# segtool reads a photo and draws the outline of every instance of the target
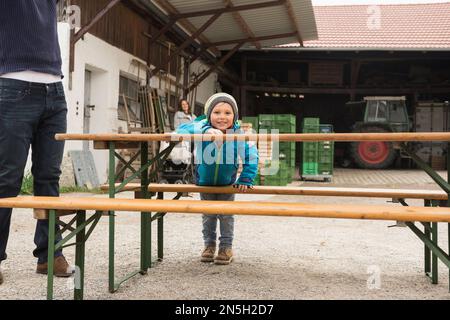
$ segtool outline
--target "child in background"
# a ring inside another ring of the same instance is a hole
[[[242,141],[226,141],[226,134],[237,133],[242,133],[238,123],[238,109],[236,101],[231,95],[224,93],[216,93],[209,98],[205,105],[205,117],[200,117],[192,123],[180,125],[176,132],[182,134],[193,133],[211,134],[217,136],[215,141],[208,141],[196,142],[195,167],[197,185],[210,186],[221,186],[232,185],[241,192],[246,192],[247,188],[252,188],[254,179],[257,173],[258,155],[255,143]],[[213,262],[220,265],[227,265],[233,260],[232,244],[234,235],[234,215],[215,215],[203,214],[203,238],[205,247],[201,257],[201,262]],[[235,200],[235,194],[216,194],[200,193],[201,200],[226,201],[231,201]],[[216,233],[217,221],[220,223],[219,252],[215,257],[217,237]],[[237,180],[237,170],[239,165],[238,156],[243,160],[243,170]]]

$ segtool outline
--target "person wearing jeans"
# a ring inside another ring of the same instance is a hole
[[[32,151],[32,172],[34,183],[34,196],[59,196],[59,179],[61,172],[60,168],[64,149],[64,142],[56,141],[54,137],[56,133],[65,133],[67,124],[67,106],[62,82],[61,59],[57,30],[57,12],[56,7],[58,0],[17,0],[13,1],[0,1],[0,198],[17,196],[19,194],[30,147]],[[34,240],[36,247],[32,255],[38,258],[36,273],[47,274],[48,236],[48,220],[38,220]],[[12,209],[0,208],[0,262],[7,258],[6,249],[8,240]],[[72,275],[72,269],[59,250],[55,255],[54,272],[56,276],[66,277]],[[0,269],[0,285],[3,281],[3,276]],[[62,239],[60,234],[55,241]]]
[[[202,231],[203,233],[203,239],[206,247],[216,247],[216,242],[217,236],[216,232],[217,226],[217,222],[219,219],[220,227],[220,235],[219,240],[221,247],[226,248],[230,248],[232,247],[234,232],[234,215],[222,215],[204,214],[202,217],[203,227]],[[201,200],[224,201],[234,201],[235,197],[235,194],[215,194],[201,193],[200,196]]]
[[[239,134],[243,133],[238,122],[238,106],[234,97],[226,93],[220,92],[209,97],[205,104],[205,115],[198,118],[193,122],[180,125],[177,129],[177,133],[186,134],[209,134],[217,136],[213,141],[196,141],[195,163],[196,167],[195,176],[197,185],[206,186],[232,186],[241,192],[245,192],[252,187],[257,173],[258,161],[258,152],[255,144],[245,141],[226,141],[227,134]],[[233,259],[234,217],[230,215],[222,214],[213,215],[205,213],[202,217],[204,247],[200,261],[208,263],[213,262],[218,265],[229,265]],[[235,194],[217,193],[212,194],[200,193],[201,199],[207,201],[234,201]],[[219,251],[216,256],[217,240],[217,235],[216,231],[218,220],[220,224]],[[241,159],[243,168],[238,177],[239,159]]]

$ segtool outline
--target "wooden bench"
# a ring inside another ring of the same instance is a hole
[[[53,299],[53,270],[54,252],[65,245],[71,238],[76,237],[75,248],[75,263],[78,268],[76,276],[78,285],[74,290],[74,299],[83,299],[84,277],[84,259],[85,243],[100,218],[105,212],[120,211],[143,212],[184,213],[201,214],[221,214],[273,216],[356,219],[404,221],[424,241],[428,248],[450,268],[450,260],[448,255],[425,233],[418,229],[413,222],[422,222],[426,228],[430,223],[445,222],[450,223],[450,208],[442,207],[421,207],[385,205],[350,205],[267,202],[233,201],[171,200],[135,199],[46,197],[17,197],[0,199],[0,207],[34,209],[40,218],[49,218],[49,233],[48,276],[47,299]],[[76,226],[69,235],[55,245],[55,226],[58,214],[71,214],[75,215]],[[95,212],[90,218],[86,219],[86,210],[94,210]],[[89,223],[91,228],[86,232]]]
[[[299,186],[294,187],[288,186],[284,187],[274,186],[255,186],[251,189],[248,189],[246,193],[251,194],[280,195],[329,196],[354,197],[372,197],[381,198],[404,199],[417,199],[443,201],[447,200],[448,196],[444,191],[438,190],[391,189],[383,188],[364,188],[330,187],[313,187]],[[218,187],[214,186],[199,186],[191,184],[152,184],[148,185],[148,191],[153,192],[194,193],[240,193],[238,189],[231,186]],[[138,183],[128,183],[119,191],[130,191],[139,192],[142,186]],[[100,190],[109,191],[109,185],[102,185]],[[117,189],[121,185],[117,183],[115,185]]]
[[[393,200],[392,202],[400,203],[404,206],[408,206],[406,199],[420,199],[424,201],[424,206],[447,206],[448,196],[446,192],[438,190],[398,189],[376,188],[321,187],[294,186],[255,186],[251,189],[247,190],[248,194],[272,195],[319,196],[352,197],[384,198]],[[394,226],[398,226],[409,227],[424,244],[424,267],[425,275],[430,278],[433,284],[438,284],[438,258],[446,260],[446,256],[441,254],[442,252],[437,249],[438,229],[438,222],[426,223],[422,223],[424,226],[424,233],[422,233],[414,226],[410,224],[397,221]],[[239,190],[230,186],[221,187],[211,186],[199,186],[191,184],[149,184],[148,191],[153,195],[158,194],[158,199],[164,199],[164,192],[178,193],[174,199],[179,199],[184,193],[240,193]],[[163,232],[164,228],[163,213],[154,215],[154,219],[158,221],[157,228],[157,257],[159,261],[163,259],[163,245],[164,239]],[[123,186],[117,182],[114,192],[131,191],[135,192],[135,198],[143,198],[141,186],[139,183],[129,183]],[[109,191],[109,185],[103,185],[100,189]],[[433,245],[434,249],[430,249]],[[435,253],[438,252],[439,256]]]

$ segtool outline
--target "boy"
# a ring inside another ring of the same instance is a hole
[[[258,156],[255,144],[242,141],[226,141],[226,133],[240,133],[240,128],[237,122],[238,116],[238,110],[236,101],[231,95],[224,93],[216,93],[209,98],[205,105],[205,117],[199,117],[192,123],[182,125],[177,129],[177,133],[187,133],[192,134],[197,133],[217,135],[215,141],[208,141],[196,142],[196,178],[196,184],[219,186],[231,185],[243,192],[252,187],[257,171]],[[209,215],[203,214],[203,236],[205,248],[201,256],[201,262],[213,262],[220,265],[228,265],[233,259],[232,245],[234,228],[234,217],[230,215]],[[226,201],[233,201],[236,194],[213,194],[201,193],[199,197],[203,200]],[[216,234],[217,220],[220,221],[219,253],[215,257],[216,245]],[[243,160],[243,170],[237,181],[238,155]]]

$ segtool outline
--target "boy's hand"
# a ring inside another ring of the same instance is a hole
[[[218,137],[213,141],[218,145],[216,146],[220,147],[223,143],[223,132],[221,130],[213,128],[210,128],[204,133],[209,134],[216,136]]]
[[[254,186],[242,185],[238,184],[234,184],[233,186],[234,188],[238,188],[240,192],[241,192],[245,193],[248,189],[252,189],[253,187]]]
[[[223,132],[221,130],[213,128],[208,129],[205,133],[208,134],[219,135],[223,135]]]

